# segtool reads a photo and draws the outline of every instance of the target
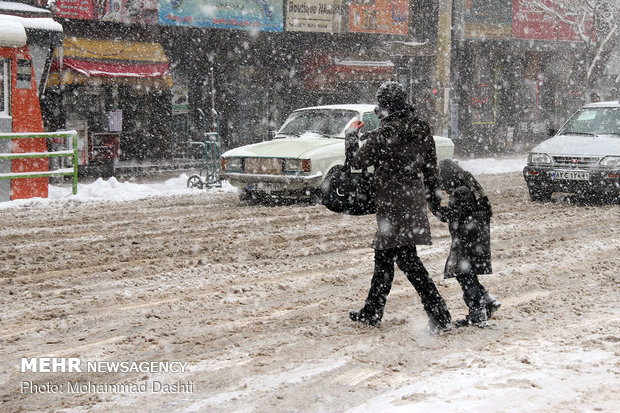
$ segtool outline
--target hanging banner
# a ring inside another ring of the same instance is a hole
[[[538,40],[561,41],[581,41],[575,31],[571,26],[561,22],[557,19],[547,13],[532,11],[526,7],[527,0],[514,0],[514,12],[512,24],[512,37],[516,39]]]
[[[470,39],[510,39],[513,7],[512,0],[466,0],[464,3],[464,13],[463,17],[464,29],[464,37]]]
[[[372,1],[364,0],[350,0],[349,15],[349,31],[354,32],[377,33],[407,35],[408,31],[409,0],[376,0]]]
[[[159,0],[159,23],[164,25],[185,26],[192,26],[210,28],[251,30],[274,32],[283,32],[283,2],[279,0]]]
[[[131,24],[135,23],[142,24],[157,24],[158,20],[158,0],[56,0],[57,16],[63,18],[104,21],[117,22]]]
[[[349,11],[347,0],[289,0],[287,3],[287,31],[312,32],[335,33],[346,33],[348,29],[346,21]]]

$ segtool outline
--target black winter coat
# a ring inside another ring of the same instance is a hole
[[[441,221],[448,222],[452,241],[448,258],[445,266],[444,277],[449,278],[470,272],[474,274],[488,274],[492,272],[490,238],[490,219],[492,215],[491,205],[481,186],[470,173],[464,170],[450,160],[442,160],[439,165],[440,186],[451,194],[447,207],[439,207],[436,214]]]
[[[395,112],[382,119],[378,128],[365,134],[366,142],[360,147],[358,141],[351,136],[347,136],[347,157],[352,167],[358,169],[374,166],[374,181],[375,185],[377,230],[373,243],[373,248],[380,250],[418,244],[427,245],[431,244],[430,226],[428,221],[426,188],[436,188],[438,177],[435,145],[427,123],[415,117],[413,108],[408,106],[405,110]]]

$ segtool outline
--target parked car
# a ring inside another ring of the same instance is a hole
[[[374,111],[375,106],[367,104],[350,104],[346,105],[332,105],[309,107],[296,110],[287,118],[273,139],[232,149],[222,154],[222,162],[223,178],[239,189],[240,200],[268,195],[306,197],[314,195],[321,184],[331,172],[343,167],[345,160],[345,150],[344,143],[345,131],[354,120],[362,120],[365,124],[360,133],[375,129],[379,124],[379,120]],[[453,158],[454,144],[449,138],[434,137],[439,159]]]
[[[534,201],[548,201],[554,192],[582,193],[595,195],[620,196],[620,101],[613,101],[588,104],[579,109],[553,137],[540,143],[531,150],[528,157],[528,163],[523,172],[529,191],[530,199]]]

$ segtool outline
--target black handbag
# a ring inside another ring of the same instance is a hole
[[[374,214],[376,211],[375,199],[374,176],[365,169],[358,173],[353,173],[346,161],[344,166],[332,172],[324,181],[321,186],[321,203],[328,209],[334,212],[351,215],[361,215]]]

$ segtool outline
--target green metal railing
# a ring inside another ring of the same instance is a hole
[[[72,157],[73,161],[73,168],[64,168],[48,171],[38,171],[15,173],[0,173],[0,180],[30,178],[48,177],[53,176],[64,176],[73,175],[73,194],[77,195],[78,169],[78,144],[77,142],[78,136],[76,131],[64,131],[62,132],[19,133],[4,134],[0,134],[0,139],[23,139],[46,138],[72,138],[73,146],[72,150],[45,152],[11,153],[0,153],[0,159],[17,159],[40,158],[63,157]]]

